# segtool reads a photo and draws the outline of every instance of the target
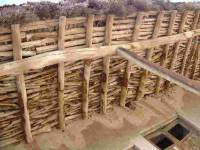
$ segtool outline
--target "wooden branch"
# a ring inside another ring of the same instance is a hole
[[[173,30],[175,21],[176,19],[177,11],[173,11],[171,14],[170,22],[169,23],[168,36],[172,35]],[[169,51],[170,46],[168,43],[165,47],[164,51],[163,53],[164,57],[161,61],[161,66],[165,68],[167,64],[167,59]],[[164,80],[159,76],[158,77],[156,88],[156,92],[157,94],[159,93],[161,88],[161,84]]]
[[[130,70],[131,64],[128,60],[127,64],[126,69],[124,76],[123,83],[121,91],[120,104],[121,107],[125,107],[127,97],[128,91],[128,86],[131,74]],[[134,28],[132,40],[133,42],[136,41],[139,35],[140,27],[142,23],[142,20],[144,16],[144,13],[139,12],[137,16],[136,21],[135,28]]]
[[[83,109],[82,107],[83,113],[83,117],[84,119],[88,119],[89,117],[88,111],[89,101],[89,85],[91,69],[91,64],[92,60],[88,59],[86,61],[85,59],[84,66],[84,71],[83,88]],[[92,47],[92,39],[93,29],[94,15],[89,15],[88,18],[87,22],[86,39],[86,44],[88,47]]]
[[[137,49],[143,50],[149,48],[154,48],[154,47],[163,45],[167,44],[171,44],[177,42],[181,40],[186,40],[193,37],[198,36],[200,35],[200,29],[195,29],[197,30],[190,31],[183,33],[175,35],[146,40],[135,42],[125,44],[121,44],[109,46],[106,46],[98,47],[74,49],[70,50],[68,49],[49,52],[41,54],[27,58],[20,60],[15,61],[6,63],[0,65],[1,70],[0,72],[0,76],[9,75],[14,75],[31,70],[32,69],[37,69],[44,68],[44,67],[57,64],[63,61],[68,62],[73,62],[78,60],[89,59],[97,58],[101,57],[110,56],[116,54],[116,48],[121,47],[129,49]]]
[[[107,103],[108,87],[109,76],[110,64],[110,56],[107,56],[103,58],[103,66],[102,83],[102,92],[101,97],[102,99],[100,109],[101,107],[101,113],[105,114],[107,109]],[[107,45],[111,45],[112,39],[112,31],[113,27],[114,17],[113,15],[108,15],[106,20],[106,24],[105,39],[105,44]]]
[[[31,126],[29,113],[27,103],[27,96],[25,84],[24,78],[24,74],[22,73],[21,73],[16,76],[16,81],[18,94],[19,102],[21,106],[22,116],[23,114],[23,119],[22,119],[24,123],[23,126],[24,126],[24,130],[27,143],[31,143],[33,140],[32,134],[31,131]],[[12,38],[13,52],[14,60],[22,60],[22,50],[21,43],[20,28],[18,24],[17,25],[13,25],[11,26],[12,34]]]
[[[121,56],[135,64],[159,76],[160,76],[165,79],[176,84],[185,89],[189,91],[194,93],[195,94],[200,95],[200,88],[199,83],[193,81],[185,77],[160,66],[149,61],[143,58],[138,56],[138,55],[133,52],[131,52],[127,50],[122,48],[118,48],[117,50],[117,54]]]
[[[60,129],[64,131],[65,127],[65,120],[64,103],[64,78],[65,74],[64,67],[64,61],[58,64],[58,81],[59,85],[58,83],[59,88],[58,86],[59,103],[59,123]],[[64,50],[64,45],[65,39],[64,41],[65,35],[66,18],[65,16],[61,16],[59,19],[59,23],[58,36],[58,47],[60,50]]]
[[[136,98],[139,99],[143,98],[145,94],[144,92],[145,88],[145,84],[147,77],[149,73],[145,70],[144,70],[140,80],[140,83],[138,89],[139,87],[138,92],[138,94]],[[158,36],[162,21],[164,14],[163,16],[163,12],[160,12],[157,18],[157,19],[154,29],[152,37],[154,39],[158,37],[156,36]],[[150,61],[151,61],[153,53],[153,49],[154,50],[152,47],[151,49],[147,50],[146,59]]]
[[[187,64],[190,64],[186,61],[189,59],[189,63],[191,59],[188,58],[189,54],[192,44],[193,38],[190,38],[188,42],[188,44],[185,52],[183,61],[183,65],[181,69],[182,69],[181,72],[183,75],[187,75],[186,74],[188,70],[188,66],[190,66]],[[192,24],[192,28],[194,31],[197,27],[197,26],[199,19],[200,15],[200,11],[196,11],[193,26]]]

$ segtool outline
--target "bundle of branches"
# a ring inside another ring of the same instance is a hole
[[[91,13],[96,14],[114,14],[120,16],[125,16],[134,12],[138,11],[161,10],[172,10],[174,9],[182,11],[185,10],[194,10],[200,8],[200,2],[186,3],[175,3],[167,2],[163,0],[64,0],[64,1],[57,3],[50,2],[46,1],[47,2],[42,2],[26,3],[18,6],[16,5],[8,5],[0,7],[0,25],[6,25],[16,23],[24,23],[38,20],[49,19],[53,19],[57,18],[62,15],[69,17],[80,16],[84,16]]]

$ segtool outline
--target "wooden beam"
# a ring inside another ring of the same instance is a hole
[[[168,36],[172,35],[173,30],[176,18],[177,12],[176,10],[172,12],[171,15],[170,21],[169,24],[168,32]],[[165,68],[167,64],[167,59],[169,51],[170,46],[171,45],[167,44],[164,49],[163,56],[164,54],[164,57],[161,61],[161,66]],[[158,95],[159,91],[160,93],[161,87],[162,82],[164,82],[164,78],[163,80],[159,75],[158,78],[156,88],[156,92]]]
[[[59,103],[59,123],[60,129],[64,131],[65,127],[65,120],[64,103],[64,78],[65,74],[64,67],[64,61],[63,61],[58,64],[58,84],[59,82],[58,87],[59,85],[58,89]],[[64,45],[65,39],[64,41],[65,35],[66,18],[65,16],[61,16],[59,19],[59,23],[58,36],[58,49],[60,50],[64,50]]]
[[[26,88],[24,79],[24,75],[25,74],[21,73],[16,76],[16,80],[18,95],[18,97],[21,109],[23,117],[22,121],[24,124],[23,123],[24,128],[25,136],[27,143],[31,143],[33,140],[32,134],[31,131],[31,126],[29,113],[28,109]],[[14,60],[22,60],[22,50],[21,43],[20,28],[18,24],[11,26],[12,36],[12,40],[13,52]]]
[[[183,63],[181,70],[181,74],[184,75],[185,75],[185,74],[187,70],[188,62],[187,64],[189,54],[192,44],[193,38],[190,38],[187,45],[185,52],[183,56],[184,57],[183,60],[182,65]],[[194,21],[192,25],[192,30],[195,30],[197,28],[198,20],[199,22],[200,11],[196,11],[195,14]]]
[[[195,82],[183,76],[178,74],[178,73],[170,71],[171,70],[162,67],[147,60],[141,57],[140,57],[136,54],[135,53],[122,48],[118,48],[117,50],[117,54],[137,65],[159,76],[160,76],[165,79],[176,84],[185,89],[189,91],[194,93],[195,94],[200,95],[200,84],[197,82]]]
[[[73,62],[79,60],[86,59],[90,59],[102,57],[109,56],[116,54],[116,50],[118,47],[122,47],[128,49],[138,49],[143,50],[147,48],[153,48],[157,46],[161,46],[162,45],[175,43],[178,41],[182,40],[186,40],[192,37],[199,36],[200,34],[200,29],[195,29],[197,30],[190,31],[183,33],[175,35],[163,37],[161,37],[153,39],[134,42],[123,44],[109,46],[95,47],[89,48],[71,49],[73,50],[66,49],[61,51],[61,50],[54,51],[41,54],[27,58],[20,60],[15,61],[6,63],[0,65],[1,70],[0,72],[0,76],[9,75],[14,75],[33,69],[39,69],[48,66],[57,64],[63,61],[68,62]]]
[[[121,107],[125,107],[127,97],[128,91],[128,86],[131,74],[130,70],[131,66],[131,64],[128,60],[127,64],[126,69],[124,76],[123,83],[121,91],[120,104]],[[144,13],[139,12],[136,19],[136,22],[133,33],[132,42],[136,41],[139,35],[140,27],[142,23],[142,20],[144,16]]]
[[[140,80],[140,83],[138,89],[139,87],[138,92],[138,94],[136,98],[139,99],[143,98],[145,94],[144,92],[145,90],[145,85],[147,78],[147,77],[149,73],[145,70],[144,70]],[[162,21],[164,15],[163,12],[160,12],[158,15],[156,23],[154,29],[152,37],[153,39],[157,38],[159,33]],[[154,49],[152,48],[147,50],[146,59],[150,61],[151,61],[153,55],[153,51]]]
[[[103,66],[102,83],[102,93],[101,95],[102,99],[100,109],[101,107],[101,113],[105,114],[107,110],[107,100],[109,79],[110,65],[110,56],[107,56],[103,58]],[[105,39],[105,45],[111,45],[112,39],[112,32],[114,19],[114,15],[108,15],[106,20],[106,24]]]
[[[91,66],[92,61],[91,59],[87,59],[86,61],[85,59],[84,66],[84,71],[83,88],[83,107],[82,109],[83,113],[83,117],[84,119],[88,119],[89,117],[88,111],[89,103],[89,84],[90,80]],[[92,47],[92,39],[93,29],[94,15],[89,15],[88,18],[87,22],[86,37],[86,44],[88,47]]]

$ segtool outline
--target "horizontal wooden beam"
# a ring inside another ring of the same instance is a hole
[[[39,69],[48,66],[60,63],[60,62],[64,61],[64,62],[81,60],[82,59],[91,59],[99,57],[112,56],[110,55],[116,54],[116,50],[118,47],[122,47],[128,49],[141,49],[141,50],[149,48],[153,48],[161,45],[172,44],[177,42],[181,40],[184,40],[200,35],[200,29],[195,30],[182,33],[175,35],[163,37],[147,40],[122,44],[109,46],[105,46],[94,48],[85,48],[69,50],[69,49],[53,51],[54,52],[49,52],[41,54],[20,60],[15,61],[3,64],[0,65],[1,70],[0,72],[0,76],[9,75],[14,75],[33,69]]]
[[[171,71],[158,65],[151,62],[141,57],[136,54],[135,53],[123,48],[118,48],[117,50],[117,54],[128,60],[133,63],[159,76],[160,76],[165,79],[176,84],[185,89],[198,95],[200,95],[200,84],[189,79],[177,73]]]

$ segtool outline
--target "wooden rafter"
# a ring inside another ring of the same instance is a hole
[[[21,106],[20,106],[22,111],[23,119],[23,124],[24,128],[25,136],[27,143],[31,143],[33,140],[32,134],[31,131],[31,126],[29,113],[28,109],[27,98],[26,86],[25,85],[24,75],[25,74],[21,73],[17,75],[16,76],[16,81],[18,94],[19,102]],[[14,60],[22,60],[22,50],[21,43],[20,28],[18,24],[11,26],[12,34],[12,38],[13,44],[12,42],[13,48],[13,52]]]

